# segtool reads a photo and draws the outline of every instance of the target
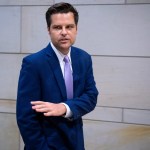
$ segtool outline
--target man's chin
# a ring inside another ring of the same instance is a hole
[[[69,49],[71,45],[69,44],[61,44],[60,48],[64,50],[68,50]]]
[[[58,50],[62,53],[66,55],[69,51],[70,46],[60,46]]]

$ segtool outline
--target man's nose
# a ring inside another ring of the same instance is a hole
[[[67,31],[65,27],[63,28],[62,29],[61,34],[64,35],[68,34],[67,33]]]

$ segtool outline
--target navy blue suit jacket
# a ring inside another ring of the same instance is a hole
[[[88,113],[94,109],[96,105],[98,92],[96,88],[94,79],[93,74],[91,56],[82,50],[74,47],[71,48],[71,56],[73,72],[74,91],[74,95],[73,99],[67,99],[65,84],[59,63],[58,58],[49,44],[46,48],[34,54],[29,55],[23,59],[22,67],[20,73],[18,88],[17,101],[17,120],[18,126],[24,142],[26,150],[84,150],[83,129],[82,116]],[[70,108],[73,114],[72,118],[68,119],[63,117],[45,117],[42,113],[38,113],[32,110],[30,102],[40,100],[55,103],[65,102]]]

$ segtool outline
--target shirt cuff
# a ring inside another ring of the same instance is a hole
[[[62,102],[63,106],[64,104],[65,106],[67,110],[66,111],[66,115],[65,113],[64,118],[68,118],[72,117],[72,112],[67,104],[63,103]]]

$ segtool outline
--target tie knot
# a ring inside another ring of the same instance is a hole
[[[65,63],[69,63],[69,57],[67,56],[65,56],[63,60]]]

